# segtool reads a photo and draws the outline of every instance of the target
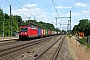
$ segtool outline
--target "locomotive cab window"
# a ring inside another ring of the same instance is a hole
[[[21,28],[22,33],[23,32],[27,32],[28,30],[28,28]]]

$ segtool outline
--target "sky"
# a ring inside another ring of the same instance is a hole
[[[39,22],[39,21],[43,21],[44,22],[53,24],[57,29],[57,26],[60,30],[64,29],[62,30],[67,30],[67,26],[69,18],[57,18],[57,23],[56,25],[56,21],[55,17],[70,17],[70,9],[71,11],[71,29],[73,29],[73,27],[79,23],[79,20],[84,19],[90,19],[90,1],[88,0],[4,0],[0,1],[0,6],[2,10],[3,8],[3,12],[9,14],[10,16],[10,4],[12,8],[11,7],[11,12],[13,15],[17,15],[21,16],[23,21],[25,21],[29,19],[29,18],[33,20],[35,17],[35,20]],[[61,23],[61,28],[60,26]]]

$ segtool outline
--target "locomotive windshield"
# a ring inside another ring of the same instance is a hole
[[[21,32],[27,32],[28,30],[28,28],[21,28]]]

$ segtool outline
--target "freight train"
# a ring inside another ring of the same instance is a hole
[[[38,26],[30,25],[26,25],[28,26],[20,26],[19,39],[21,40],[25,39],[29,40],[31,38],[42,37],[55,35],[60,34],[60,32],[50,30],[46,29],[43,29]]]

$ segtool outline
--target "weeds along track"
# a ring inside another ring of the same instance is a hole
[[[58,54],[58,52],[59,52],[64,40],[65,36],[61,36],[56,40],[55,40],[51,43],[44,47],[40,50],[36,52],[31,56],[29,56],[23,60],[55,60]]]
[[[50,37],[48,37],[34,40],[28,41],[22,41],[18,43],[17,42],[13,44],[7,45],[0,47],[0,60],[3,60],[1,59],[6,60],[10,60],[11,58],[11,60],[15,58],[16,57],[12,57],[9,59],[7,59],[7,55],[9,58],[9,54],[12,54],[12,52],[14,56],[14,52],[16,52],[20,50],[25,49],[25,48],[33,45],[38,44],[41,42],[43,42],[52,38],[52,36]],[[17,54],[18,54],[18,53],[17,52]],[[5,58],[5,56],[6,56],[6,57]]]

